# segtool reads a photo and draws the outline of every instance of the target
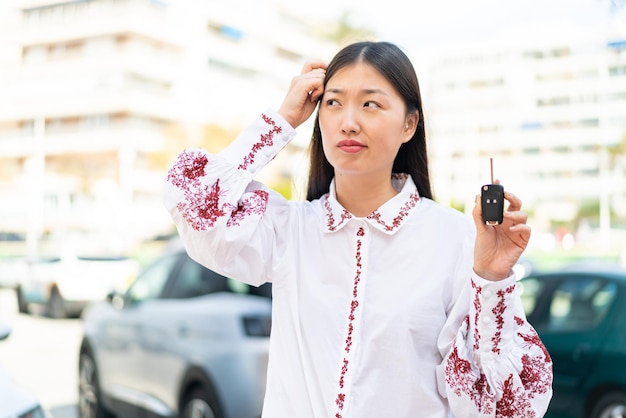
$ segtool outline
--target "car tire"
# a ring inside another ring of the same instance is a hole
[[[186,393],[181,404],[182,406],[180,416],[182,418],[222,418],[220,413],[217,411],[215,398],[209,390],[200,386],[195,386]]]
[[[58,319],[62,319],[67,317],[67,314],[64,300],[57,287],[53,287],[50,293],[49,299],[46,308],[46,313],[48,317]]]
[[[114,418],[114,415],[109,412],[104,406],[102,402],[102,394],[100,388],[98,370],[91,350],[87,348],[82,348],[79,359],[79,380],[78,409],[80,418]]]
[[[19,286],[15,288],[17,300],[18,312],[22,314],[27,314],[29,313],[28,308],[28,304],[25,299],[22,290]]]
[[[590,418],[608,418],[621,417],[626,415],[626,392],[611,392],[602,397],[596,404],[593,409]]]

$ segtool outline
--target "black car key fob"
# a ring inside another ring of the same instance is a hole
[[[496,225],[501,224],[503,220],[504,200],[504,187],[498,184],[488,184],[482,186],[481,193],[482,219],[487,225]]]
[[[481,199],[482,217],[484,222],[489,225],[496,225],[501,224],[503,220],[504,200],[504,189],[502,185],[498,184],[494,184],[493,171],[493,159],[490,159],[491,169],[491,184],[483,185],[481,191]]]

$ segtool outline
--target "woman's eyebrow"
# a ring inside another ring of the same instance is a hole
[[[375,88],[366,88],[361,90],[361,93],[366,94],[380,94],[388,96],[388,95],[383,89]],[[324,92],[328,92],[338,94],[342,94],[346,91],[340,88],[326,88]]]
[[[376,88],[372,88],[368,89],[363,89],[363,92],[367,94],[381,94],[387,96],[388,96],[387,92],[382,89]]]

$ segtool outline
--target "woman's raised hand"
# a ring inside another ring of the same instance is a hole
[[[301,74],[293,78],[288,91],[278,111],[279,114],[294,128],[296,128],[310,117],[316,107],[318,98],[323,94],[323,86],[326,68],[326,64],[321,62],[307,62],[303,67]]]
[[[531,231],[527,223],[527,214],[521,210],[522,202],[518,197],[506,191],[504,196],[508,203],[508,207],[504,212],[503,222],[499,225],[493,226],[485,224],[482,219],[482,210],[479,196],[477,196],[473,212],[473,216],[477,229],[477,233],[474,254],[474,270],[480,277],[490,280],[500,280],[509,276],[513,267],[526,248],[530,237]]]

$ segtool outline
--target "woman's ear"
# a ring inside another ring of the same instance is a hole
[[[406,116],[405,125],[403,132],[403,142],[408,142],[412,138],[415,133],[419,119],[419,112],[416,111],[415,113],[411,113]]]

